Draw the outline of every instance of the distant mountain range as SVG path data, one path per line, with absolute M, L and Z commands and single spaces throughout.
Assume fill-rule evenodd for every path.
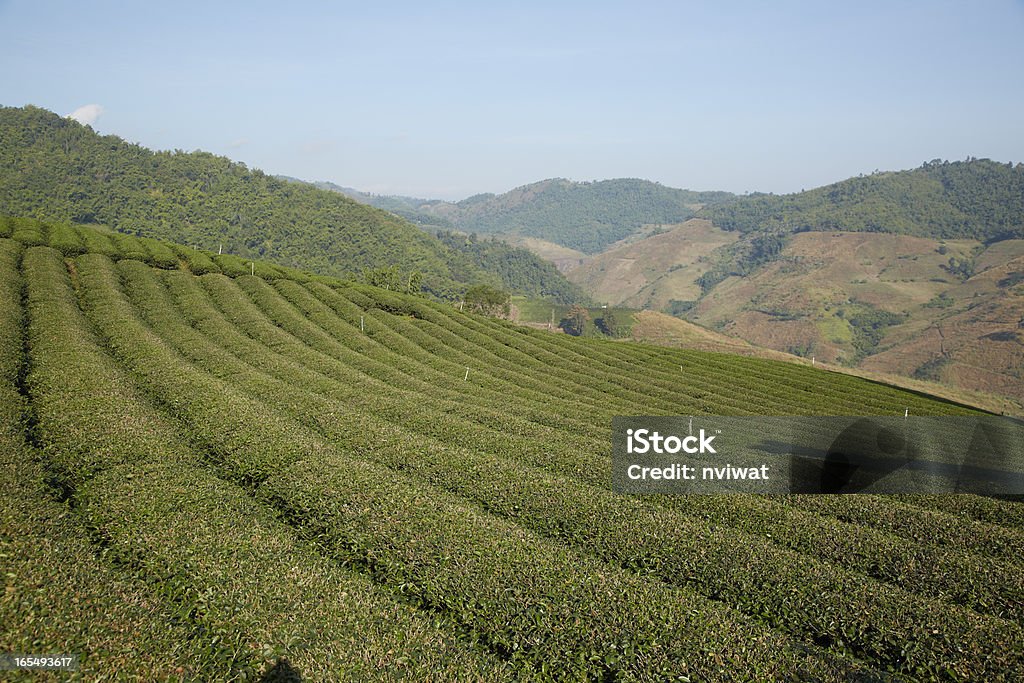
M 538 238 L 586 253 L 596 253 L 648 226 L 675 223 L 688 219 L 706 205 L 732 199 L 734 195 L 724 192 L 697 192 L 672 188 L 641 179 L 617 179 L 589 182 L 579 182 L 555 178 L 526 185 L 501 194 L 481 194 L 456 202 L 370 194 L 328 183 L 316 183 L 320 187 L 342 193 L 361 202 L 396 213 L 427 229 L 435 228 L 454 229 L 467 233 L 492 234 L 524 238 Z
M 794 195 L 750 195 L 707 206 L 693 220 L 624 241 L 597 255 L 559 261 L 568 275 L 597 301 L 670 313 L 763 347 L 871 370 L 948 383 L 960 387 L 1024 398 L 1024 166 L 972 159 L 962 162 L 930 162 L 915 170 L 862 176 Z

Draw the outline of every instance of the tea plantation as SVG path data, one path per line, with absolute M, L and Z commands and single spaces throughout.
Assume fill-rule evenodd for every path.
M 973 496 L 623 496 L 611 491 L 610 419 L 617 415 L 960 414 L 970 409 L 847 376 L 780 362 L 548 334 L 457 311 L 439 302 L 91 228 L 0 218 L 0 561 L 7 585 L 0 599 L 0 653 L 78 653 L 81 680 L 740 681 L 1019 680 L 1024 667 L 1024 504 Z M 61 680 L 65 674 L 19 673 L 27 680 Z

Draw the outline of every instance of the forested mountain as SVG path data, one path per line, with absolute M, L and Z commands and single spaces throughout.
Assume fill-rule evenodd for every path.
M 878 173 L 853 178 L 804 192 L 786 195 L 756 194 L 704 207 L 700 215 L 710 219 L 718 227 L 745 233 L 761 230 L 781 230 L 790 232 L 830 230 L 884 232 L 942 239 L 965 238 L 989 242 L 1024 237 L 1024 164 L 997 163 L 990 160 L 970 158 L 964 162 L 931 161 L 914 170 Z
M 732 197 L 728 193 L 681 190 L 640 179 L 618 179 L 590 182 L 576 182 L 563 179 L 551 179 L 520 187 L 500 195 L 484 194 L 474 196 L 453 204 L 431 205 L 425 209 L 450 219 L 462 232 L 502 233 L 540 238 L 589 253 L 596 253 L 637 231 L 643 225 L 677 223 L 691 217 L 702 205 Z
M 40 108 L 0 108 L 0 213 L 88 224 L 104 224 L 126 232 L 176 241 L 246 257 L 263 259 L 334 275 L 359 274 L 363 269 L 391 267 L 423 274 L 423 287 L 437 296 L 453 296 L 469 283 L 495 281 L 461 253 L 450 250 L 432 237 L 392 214 L 360 204 L 337 193 L 280 180 L 236 162 L 204 152 L 155 152 L 113 136 L 100 136 L 90 128 Z

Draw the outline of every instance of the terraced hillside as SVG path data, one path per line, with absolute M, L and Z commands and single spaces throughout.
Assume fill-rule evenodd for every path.
M 842 375 L 759 359 L 550 335 L 471 315 L 419 298 L 231 261 L 150 241 L 19 219 L 0 223 L 0 398 L 3 477 L 0 537 L 6 587 L 0 598 L 0 652 L 78 652 L 84 679 L 327 680 L 1012 680 L 1024 667 L 1024 505 L 970 496 L 625 497 L 610 491 L 610 420 L 616 414 L 826 414 L 963 413 L 969 409 Z

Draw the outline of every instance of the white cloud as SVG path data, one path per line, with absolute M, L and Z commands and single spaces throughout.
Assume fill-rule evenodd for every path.
M 68 115 L 67 117 L 75 120 L 84 125 L 93 125 L 104 112 L 104 108 L 98 104 L 87 104 L 78 108 Z

